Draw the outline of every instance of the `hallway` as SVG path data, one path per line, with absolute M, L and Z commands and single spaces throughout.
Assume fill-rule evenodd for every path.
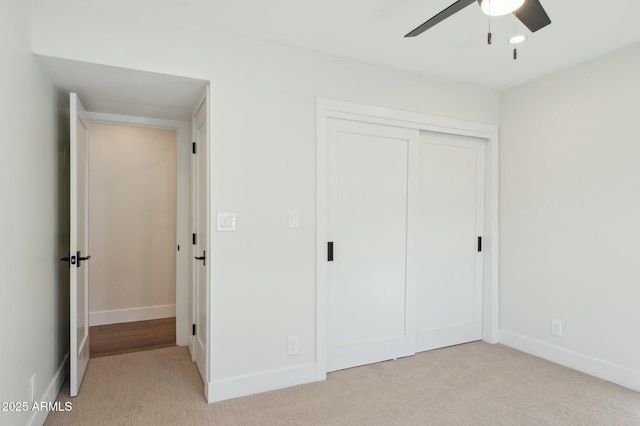
M 176 346 L 176 319 L 173 317 L 160 319 L 95 326 L 90 327 L 90 357 L 95 358 L 105 356 Z

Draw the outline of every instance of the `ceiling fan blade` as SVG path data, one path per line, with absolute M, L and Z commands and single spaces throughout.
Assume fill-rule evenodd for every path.
M 512 13 L 533 33 L 550 24 L 551 20 L 538 0 L 525 0 L 524 4 L 517 10 Z
M 459 0 L 454 3 L 419 26 L 404 36 L 405 37 L 414 37 L 419 35 L 423 33 L 423 32 L 439 23 L 473 3 L 474 3 L 478 0 Z

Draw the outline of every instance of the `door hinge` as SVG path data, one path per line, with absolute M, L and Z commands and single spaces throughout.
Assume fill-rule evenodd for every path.
M 195 336 L 196 334 L 196 324 L 192 324 L 192 335 Z
M 327 251 L 327 260 L 328 262 L 332 262 L 334 259 L 334 243 L 332 242 L 328 242 Z
M 180 246 L 178 243 L 177 247 L 177 251 L 180 251 Z
M 192 244 L 195 245 L 196 245 L 197 242 L 196 235 L 194 232 L 192 235 Z
M 192 142 L 192 153 L 195 154 L 196 154 L 196 142 Z
M 482 252 L 482 238 L 483 237 L 479 236 L 477 238 L 477 252 Z

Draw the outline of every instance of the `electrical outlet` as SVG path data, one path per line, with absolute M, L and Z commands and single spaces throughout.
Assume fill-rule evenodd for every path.
M 36 373 L 34 373 L 31 378 L 30 383 L 30 396 L 31 402 L 35 401 L 35 400 L 37 396 L 37 378 Z
M 562 336 L 562 323 L 560 320 L 552 319 L 551 324 L 551 334 L 557 336 Z
M 288 352 L 287 350 L 288 355 L 294 355 L 299 353 L 299 341 L 298 336 L 292 336 L 288 338 Z

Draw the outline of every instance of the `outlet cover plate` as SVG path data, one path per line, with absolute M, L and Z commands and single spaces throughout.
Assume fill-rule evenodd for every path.
M 37 377 L 36 373 L 34 373 L 31 378 L 30 383 L 30 396 L 31 402 L 35 401 L 35 400 L 37 396 Z
M 288 355 L 295 355 L 299 353 L 299 340 L 297 336 L 292 336 L 288 338 L 288 349 L 287 351 Z

